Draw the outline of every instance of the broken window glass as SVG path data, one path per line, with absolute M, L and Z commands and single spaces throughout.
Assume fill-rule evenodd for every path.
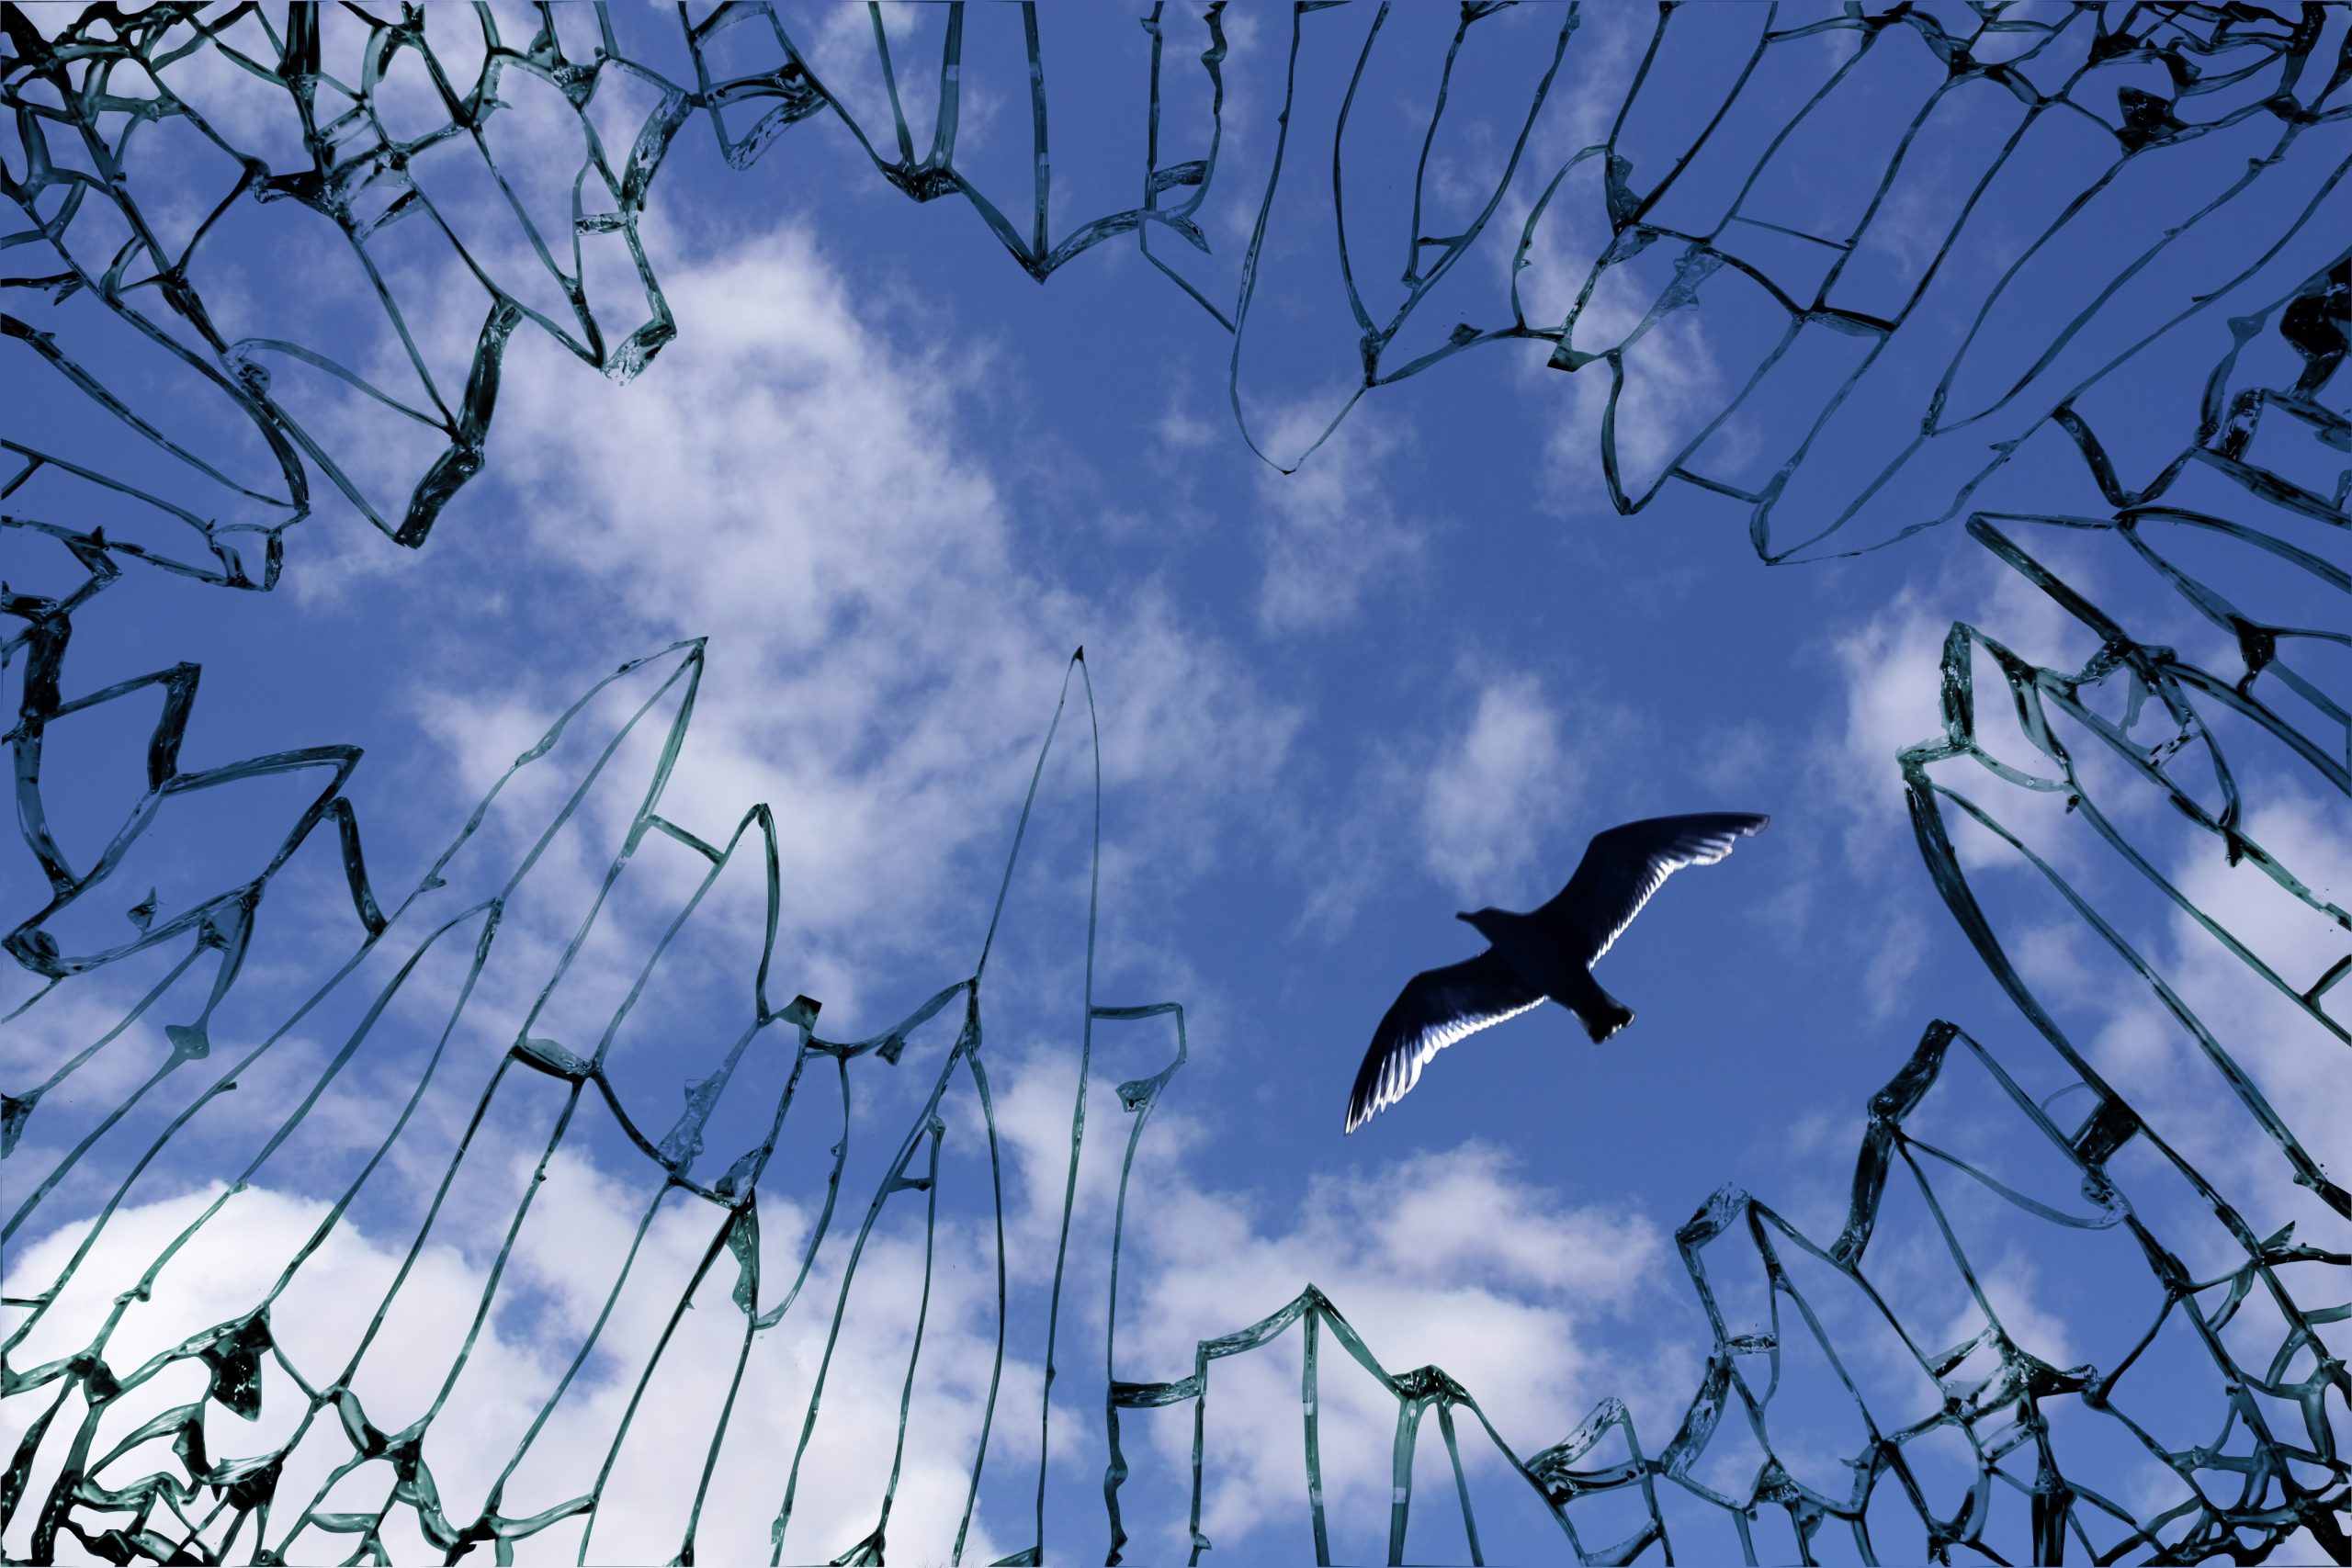
M 980 1011 L 989 950 L 885 1033 L 843 1043 L 769 984 L 777 893 L 773 818 L 757 809 L 714 844 L 670 819 L 662 798 L 695 706 L 703 652 L 690 643 L 629 662 L 496 779 L 443 854 L 395 889 L 372 867 L 347 790 L 356 745 L 183 767 L 202 670 L 193 660 L 126 676 L 74 640 L 74 616 L 129 574 L 163 571 L 242 592 L 277 589 L 288 532 L 346 507 L 410 548 L 493 460 L 505 355 L 536 333 L 616 380 L 637 378 L 677 332 L 640 227 L 682 136 L 712 137 L 726 163 L 842 146 L 912 200 L 973 214 L 1012 264 L 1037 280 L 1129 243 L 1219 337 L 1240 436 L 1271 464 L 1317 461 L 1316 448 L 1374 391 L 1458 360 L 1533 356 L 1563 378 L 1611 506 L 1695 488 L 1744 511 L 1757 554 L 1815 561 L 1955 528 L 2040 595 L 2088 649 L 2073 665 L 1958 623 L 1944 648 L 1941 734 L 1894 757 L 1933 886 L 2028 1029 L 1939 1019 L 1869 1103 L 1835 1236 L 1726 1187 L 1675 1238 L 1713 1332 L 1672 1432 L 1639 1434 L 1626 1404 L 1561 1413 L 1562 1441 L 1521 1453 L 1440 1369 L 1389 1367 L 1306 1281 L 1295 1300 L 1150 1379 L 1113 1338 L 1125 1171 L 1186 1055 L 1175 1004 L 1100 1004 L 1089 986 L 1043 1360 L 1066 1399 L 1102 1401 L 1109 1558 L 1124 1545 L 1122 1413 L 1188 1406 L 1194 1548 L 1218 1363 L 1297 1332 L 1303 1344 L 1301 1506 L 1329 1560 L 1320 1465 L 1323 1349 L 1332 1343 L 1394 1396 L 1391 1561 L 1406 1554 L 1417 1456 L 1435 1416 L 1471 1557 L 1482 1554 L 1462 1437 L 1486 1442 L 1540 1500 L 1580 1560 L 2072 1551 L 2107 1560 L 2256 1559 L 2290 1540 L 2344 1557 L 2346 1193 L 2322 1159 L 2352 920 L 2324 878 L 2278 840 L 2307 801 L 2350 795 L 2346 11 L 2201 4 L 1668 8 L 1642 19 L 1621 60 L 1585 59 L 1604 22 L 1575 7 L 1300 6 L 1249 22 L 1278 37 L 1281 112 L 1227 138 L 1233 12 L 1151 6 L 1120 60 L 1048 47 L 1063 19 L 853 12 L 840 27 L 765 3 L 683 7 L 676 29 L 582 8 L 98 7 L 6 15 L 6 663 L 23 855 L 11 870 L 7 1025 L 51 1020 L 74 1045 L 0 1098 L 0 1155 L 98 1084 L 100 1112 L 38 1171 L 8 1170 L 1 1244 L 93 1217 L 42 1280 L 9 1275 L 0 1530 L 12 1556 L 386 1560 L 410 1544 L 507 1561 L 541 1537 L 587 1559 L 599 1517 L 646 1466 L 630 1416 L 723 1298 L 707 1442 L 673 1498 L 689 1562 L 755 1338 L 791 1313 L 829 1314 L 822 1364 L 772 1516 L 777 1559 L 812 1545 L 788 1533 L 834 1347 L 860 1313 L 851 1281 L 887 1204 L 922 1205 L 926 1303 L 950 1103 L 977 1107 L 993 1191 L 998 1337 L 962 1517 L 969 1525 L 1005 1410 L 1005 1232 Z M 564 1180 L 567 1136 L 635 1160 L 643 1179 L 605 1311 L 493 1475 L 436 1476 L 426 1438 L 481 1344 L 533 1202 Z M 2244 1119 L 2226 1170 L 2101 1074 L 2083 1021 L 2042 995 L 2030 923 L 1984 889 L 1987 856 L 2026 866 L 2074 932 L 2193 1043 L 2201 1095 Z M 2102 1359 L 2061 1368 L 2036 1358 L 2004 1318 L 1954 1193 L 2145 1273 L 2147 1310 Z M 1102 1386 L 1063 1337 L 1067 1257 L 1095 1025 L 1135 1025 L 1167 1038 L 1167 1065 L 1124 1084 Z M 706 897 L 765 899 L 768 941 L 742 960 L 738 1028 L 681 1087 L 627 1050 L 639 1002 Z M 233 1244 L 228 1215 L 264 1173 L 313 1161 L 304 1241 L 275 1283 L 190 1339 L 141 1346 L 138 1311 L 166 1269 Z M 368 1349 L 437 1256 L 428 1241 L 444 1203 L 507 1203 L 503 1242 L 412 1420 L 362 1398 Z M 272 1031 L 217 1040 L 213 1021 L 257 963 L 264 902 L 322 859 L 338 885 L 346 954 Z M 174 1141 L 239 1126 L 246 1159 L 148 1247 L 129 1291 L 77 1294 L 75 1271 Z M 492 1050 L 468 1011 L 516 900 L 567 886 L 541 863 L 567 831 L 600 845 L 545 982 Z M 1283 367 L 1246 350 L 1269 302 L 1319 292 L 1345 314 L 1328 410 L 1295 430 L 1262 417 Z M 570 990 L 639 856 L 692 870 L 674 925 L 600 1013 Z M 837 1208 L 857 1089 L 930 1040 L 933 1082 L 854 1227 Z M 554 1452 L 573 1377 L 649 1289 L 662 1324 L 605 1446 Z M 101 719 L 139 729 L 120 828 L 87 844 L 43 750 Z M 381 1030 L 424 1041 L 405 1090 L 355 1137 L 306 1120 Z M 1140 120 L 1135 188 L 1074 219 L 1055 150 L 1083 142 L 1102 113 Z M 967 151 L 967 53 L 1028 123 L 1025 153 Z M 2060 557 L 2158 583 L 2184 618 L 2137 626 L 2102 609 Z M 1944 1259 L 1963 1317 L 1915 1312 L 1877 1264 L 1898 1247 Z M 470 1105 L 417 1205 L 385 1196 L 415 1159 L 430 1089 Z M 1359 120 L 1417 83 L 1416 157 L 1360 169 Z M 349 1215 L 399 1220 L 409 1246 L 346 1297 Z M 2204 1431 L 2175 1436 L 2136 1402 L 2197 1372 L 2214 1391 Z M 840 1118 L 800 1184 L 777 1182 L 789 1113 Z M 2089 892 L 2052 847 L 2086 835 L 2138 886 Z M 2152 922 L 2173 920 L 2226 958 L 2195 975 L 2152 951 Z M 2045 1155 L 2030 1176 L 1968 1148 L 1987 1139 L 1955 1101 Z M 514 1170 L 506 1136 L 524 1100 L 551 1107 L 553 1134 Z M 1049 1402 L 1037 1400 L 1030 1545 L 1045 1541 Z M 209 807 L 271 801 L 267 822 L 220 851 Z M 1811 1464 L 1821 1410 L 1844 1402 L 1839 1485 Z M 839 1561 L 880 1561 L 899 1462 L 880 1482 L 873 1532 Z M 899 1379 L 900 1457 L 922 1348 L 921 1310 Z M 2118 1451 L 2170 1475 L 2172 1490 L 2120 1489 Z M 760 1199 L 798 1215 L 786 1248 L 763 1246 Z M 693 1216 L 682 1275 L 663 1273 L 663 1228 Z M 115 1069 L 135 1032 L 161 1032 L 144 1075 Z M 2152 798 L 2189 848 L 2145 849 Z M 2177 417 L 2154 422 L 2122 394 L 2159 383 Z M 1456 144 L 1474 100 L 1504 134 Z M 820 1268 L 820 1243 L 850 1231 L 849 1258 Z

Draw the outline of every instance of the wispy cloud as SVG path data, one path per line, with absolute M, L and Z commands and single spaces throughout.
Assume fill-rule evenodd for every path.
M 1409 570 L 1426 547 L 1422 534 L 1400 513 L 1380 470 L 1405 439 L 1373 412 L 1359 407 L 1301 468 L 1286 476 L 1269 468 L 1256 486 L 1263 511 L 1264 573 L 1258 602 L 1260 626 L 1270 633 L 1300 633 L 1325 629 L 1353 618 L 1366 596 L 1385 580 Z M 1319 434 L 1340 400 L 1324 397 L 1286 408 L 1263 423 L 1266 451 L 1282 457 L 1302 451 Z

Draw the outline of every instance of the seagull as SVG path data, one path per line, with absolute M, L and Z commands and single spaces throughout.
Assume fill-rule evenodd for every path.
M 1346 1111 L 1345 1131 L 1351 1134 L 1408 1093 L 1435 1053 L 1473 1033 L 1538 1007 L 1548 997 L 1577 1014 L 1595 1044 L 1606 1041 L 1631 1022 L 1634 1012 L 1600 987 L 1590 972 L 1673 871 L 1724 861 L 1738 839 L 1758 833 L 1770 821 L 1763 814 L 1710 813 L 1657 818 L 1623 824 L 1593 836 L 1577 870 L 1559 894 L 1530 914 L 1487 908 L 1455 917 L 1472 925 L 1491 945 L 1467 961 L 1415 975 L 1384 1015 L 1359 1070 Z

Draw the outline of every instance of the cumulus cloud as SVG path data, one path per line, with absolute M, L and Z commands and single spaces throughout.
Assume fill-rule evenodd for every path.
M 632 1414 L 628 1404 L 718 1223 L 714 1209 L 669 1201 L 630 1257 L 630 1240 L 650 1194 L 568 1152 L 557 1155 L 500 1281 L 495 1303 L 458 1370 L 458 1352 L 489 1283 L 500 1234 L 493 1224 L 442 1224 L 401 1277 L 409 1239 L 342 1221 L 306 1261 L 270 1318 L 277 1350 L 319 1388 L 356 1361 L 348 1382 L 377 1427 L 395 1432 L 435 1408 L 422 1452 L 453 1519 L 464 1523 L 520 1448 L 593 1328 L 598 1344 L 506 1487 L 501 1511 L 521 1517 L 589 1491 L 628 1415 L 630 1423 L 592 1543 L 598 1559 L 662 1561 L 675 1552 L 742 1340 L 732 1258 L 722 1255 L 671 1336 L 655 1381 Z M 853 1325 L 833 1359 L 796 1502 L 787 1556 L 833 1557 L 875 1527 L 896 1438 L 899 1396 L 925 1286 L 921 1235 L 884 1233 L 860 1259 Z M 945 1556 L 962 1515 L 995 1339 L 992 1280 L 977 1231 L 946 1225 L 930 1289 L 910 1442 L 888 1534 L 894 1554 Z M 839 1249 L 831 1251 L 783 1325 L 755 1340 L 696 1540 L 703 1555 L 729 1562 L 764 1558 L 841 1281 Z M 108 1363 L 125 1373 L 153 1353 L 251 1311 L 329 1213 L 321 1200 L 259 1188 L 239 1192 L 161 1272 L 152 1299 L 134 1305 L 107 1345 Z M 120 1213 L 28 1345 L 28 1365 L 74 1349 L 166 1244 L 223 1194 L 220 1185 Z M 268 1543 L 275 1549 L 322 1488 L 328 1510 L 376 1512 L 390 1493 L 390 1467 L 377 1461 L 328 1485 L 351 1449 L 331 1410 L 312 1417 L 287 1464 Z M 261 1412 L 250 1427 L 212 1410 L 208 1429 L 216 1457 L 265 1451 L 291 1438 L 309 1407 L 299 1388 L 266 1359 Z M 193 1390 L 173 1373 L 135 1389 L 104 1415 L 97 1454 Z M 13 1253 L 6 1290 L 13 1295 L 47 1284 L 80 1239 L 76 1225 Z M 762 1205 L 772 1264 L 804 1241 L 810 1217 L 785 1200 Z M 97 1472 L 107 1485 L 175 1468 L 165 1438 L 132 1450 Z M 571 1558 L 582 1526 L 575 1519 L 522 1549 L 523 1561 Z M 1000 1422 L 990 1456 L 1016 1468 L 1035 1439 L 1016 1422 Z M 64 1450 L 52 1439 L 31 1476 L 32 1496 L 44 1495 Z M 985 1561 L 1004 1551 L 981 1517 L 967 1550 Z M 336 1540 L 311 1530 L 295 1541 L 295 1557 L 324 1553 Z M 396 1553 L 426 1550 L 405 1523 L 385 1535 Z M 33 1520 L 18 1517 L 7 1544 L 19 1556 Z M 613 1292 L 625 1258 L 631 1285 Z
M 756 799 L 777 806 L 793 935 L 831 952 L 857 942 L 901 950 L 924 940 L 943 914 L 968 925 L 969 908 L 941 909 L 942 888 L 979 886 L 976 863 L 1000 852 L 1071 649 L 1083 642 L 1101 697 L 1105 785 L 1142 803 L 1130 846 L 1153 854 L 1195 841 L 1281 773 L 1297 721 L 1228 647 L 1191 622 L 1148 581 L 1082 593 L 1054 575 L 1052 542 L 1005 491 L 961 412 L 977 375 L 945 356 L 904 351 L 864 321 L 842 277 L 807 236 L 783 229 L 667 275 L 683 333 L 639 387 L 616 388 L 557 366 L 514 377 L 500 415 L 496 474 L 519 504 L 511 514 L 465 525 L 514 528 L 533 576 L 515 631 L 545 639 L 524 676 L 446 662 L 416 699 L 422 720 L 456 754 L 479 752 L 486 730 L 526 736 L 570 698 L 581 671 L 675 637 L 709 636 L 711 671 L 667 814 L 708 833 Z
M 674 1194 L 638 1230 L 659 1188 L 566 1145 L 535 1181 L 529 1153 L 503 1154 L 471 1176 L 533 1202 L 475 1332 L 512 1209 L 478 1192 L 447 1209 L 402 1272 L 413 1234 L 345 1216 L 296 1270 L 270 1321 L 279 1350 L 317 1388 L 345 1376 L 377 1427 L 395 1431 L 433 1411 L 422 1451 L 454 1520 L 466 1520 L 520 1451 L 498 1506 L 514 1517 L 582 1495 L 614 1452 L 591 1555 L 655 1560 L 675 1551 L 742 1343 L 734 1258 L 723 1252 L 678 1314 L 720 1216 Z M 1602 1393 L 1678 1391 L 1692 1369 L 1625 1359 L 1597 1348 L 1597 1335 L 1657 1290 L 1665 1237 L 1645 1216 L 1565 1200 L 1498 1150 L 1475 1142 L 1314 1182 L 1292 1208 L 1225 1187 L 1197 1162 L 1198 1131 L 1173 1120 L 1147 1146 L 1137 1178 L 1151 1197 L 1130 1219 L 1121 1376 L 1181 1377 L 1197 1340 L 1237 1329 L 1312 1282 L 1328 1292 L 1396 1371 L 1435 1361 L 1464 1380 L 1522 1453 L 1543 1445 Z M 834 1556 L 875 1527 L 896 1447 L 899 1404 L 927 1296 L 902 1473 L 887 1538 L 893 1555 L 944 1557 L 961 1517 L 995 1346 L 993 1233 L 986 1224 L 943 1213 L 929 1261 L 909 1201 L 865 1246 L 797 1495 L 786 1556 Z M 836 1226 L 793 1313 L 753 1341 L 696 1536 L 699 1553 L 734 1560 L 763 1553 L 820 1366 L 853 1235 Z M 330 1214 L 323 1200 L 256 1185 L 228 1197 L 113 1331 L 105 1353 L 118 1371 L 253 1309 Z M 1295 1340 L 1291 1350 L 1221 1363 L 1214 1394 L 1219 1462 L 1209 1526 L 1230 1543 L 1296 1511 Z M 1066 1076 L 1014 1069 L 1002 1102 L 1016 1304 L 1049 1278 L 1068 1145 Z M 28 1365 L 78 1351 L 114 1300 L 225 1191 L 219 1184 L 120 1211 L 21 1351 Z M 1393 1409 L 1387 1395 L 1337 1359 L 1324 1381 L 1329 1505 L 1342 1521 L 1379 1517 Z M 311 1416 L 287 1465 L 270 1544 L 278 1546 L 299 1506 L 374 1514 L 393 1480 L 381 1461 L 334 1478 L 351 1449 L 331 1412 Z M 1019 1309 L 989 1458 L 999 1488 L 1035 1462 L 1037 1315 Z M 262 1416 L 249 1427 L 212 1410 L 207 1425 L 216 1456 L 266 1451 L 295 1436 L 309 1401 L 266 1360 Z M 1082 1173 L 1072 1241 L 1076 1282 L 1107 1250 L 1119 1140 L 1098 1136 Z M 198 1394 L 200 1368 L 186 1363 L 128 1393 L 101 1418 L 99 1453 L 145 1420 Z M 807 1241 L 814 1210 L 762 1190 L 768 1303 Z M 12 1253 L 6 1292 L 26 1297 L 52 1280 L 83 1235 L 76 1224 Z M 1130 1438 L 1140 1497 L 1188 1466 L 1189 1437 L 1159 1425 Z M 1104 1325 L 1100 1294 L 1074 1288 L 1064 1303 L 1063 1368 L 1087 1366 Z M 992 1486 L 967 1554 L 987 1561 L 1023 1529 Z M 175 1463 L 162 1438 L 104 1466 L 101 1482 L 118 1485 Z M 578 1549 L 575 1521 L 521 1549 L 524 1562 Z M 28 1478 L 42 1495 L 63 1457 L 61 1428 Z M 1473 1444 L 1472 1475 L 1498 1478 L 1496 1461 Z M 1084 1472 L 1099 1452 L 1089 1443 L 1062 1456 Z M 386 1543 L 424 1550 L 397 1518 Z M 634 1409 L 639 1376 L 658 1352 L 657 1374 Z M 1066 1396 L 1062 1426 L 1091 1404 Z M 570 1377 L 546 1427 L 530 1427 Z M 950 1108 L 956 1137 L 972 1112 Z
M 777 804 L 792 976 L 857 1022 L 860 977 L 974 913 L 938 890 L 994 886 L 971 869 L 1001 853 L 1069 648 L 1082 639 L 1102 688 L 1103 777 L 1131 823 L 1105 873 L 1114 884 L 1154 853 L 1179 879 L 1277 789 L 1299 719 L 1148 582 L 1082 593 L 1055 574 L 1052 551 L 976 442 L 961 405 L 978 384 L 953 361 L 906 350 L 865 326 L 821 251 L 786 230 L 664 276 L 684 332 L 639 389 L 613 389 L 565 365 L 510 378 L 492 474 L 445 524 L 508 619 L 514 656 L 421 638 L 414 714 L 453 762 L 436 786 L 467 806 L 598 670 L 673 637 L 709 634 L 712 673 L 662 814 L 717 841 L 755 799 Z M 1163 1117 L 1145 1147 L 1154 1213 L 1129 1231 L 1133 1365 L 1182 1373 L 1193 1345 L 1315 1282 L 1332 1292 L 1396 1367 L 1442 1359 L 1536 1447 L 1607 1386 L 1589 1330 L 1644 1290 L 1662 1245 L 1646 1219 L 1570 1201 L 1476 1145 L 1317 1186 L 1295 1214 L 1227 1186 L 1201 1163 L 1199 1130 Z M 426 1452 L 455 1514 L 476 1506 L 598 1319 L 649 1193 L 646 1168 L 579 1136 L 560 1149 Z M 862 1262 L 786 1551 L 832 1556 L 873 1526 L 923 1281 L 922 1236 L 895 1211 Z M 944 1556 L 977 1435 L 995 1330 L 993 1228 L 944 1208 L 893 1552 Z M 1410 531 L 1376 482 L 1376 458 L 1399 440 L 1358 419 L 1331 459 L 1270 486 L 1261 626 L 1288 633 L 1341 622 L 1414 554 Z M 1394 807 L 1440 845 L 1502 875 L 1529 856 L 1564 776 L 1559 714 L 1534 678 L 1508 672 L 1480 682 L 1464 729 Z M 593 1554 L 636 1558 L 673 1552 L 741 1335 L 723 1257 L 684 1314 L 609 1489 Z M 592 1353 L 500 1504 L 512 1516 L 584 1491 L 716 1219 L 674 1194 L 652 1222 Z M 989 1475 L 1035 1463 L 1038 1341 L 1069 1147 L 1068 1065 L 1035 1053 L 999 1071 L 1016 1326 Z M 530 1170 L 469 1165 L 354 1382 L 380 1427 L 423 1412 L 487 1282 L 505 1219 Z M 654 713 L 508 908 L 466 1047 L 493 1061 L 598 888 L 658 749 L 668 710 Z M 793 1318 L 756 1342 L 699 1543 L 709 1558 L 763 1551 L 853 1227 L 838 1226 Z M 129 1317 L 109 1364 L 238 1315 L 326 1215 L 306 1167 L 284 1156 L 209 1223 Z M 352 1354 L 409 1241 L 398 1228 L 447 1167 L 404 1138 L 376 1179 L 395 1190 L 335 1226 L 283 1304 L 299 1365 L 323 1380 Z M 594 1021 L 632 977 L 654 915 L 701 871 L 690 854 L 650 839 L 556 996 L 553 1013 Z M 221 1189 L 134 1190 L 45 1328 L 69 1354 L 123 1288 Z M 530 844 L 566 794 L 553 769 L 520 773 L 458 868 L 489 875 Z M 357 1148 L 379 1127 L 388 1057 L 370 1053 L 311 1112 L 308 1135 Z M 1096 1136 L 1081 1179 L 1073 1258 L 1106 1258 L 1117 1138 Z M 781 1172 L 760 1196 L 771 1266 L 806 1238 L 814 1214 Z M 43 1289 L 85 1229 L 72 1222 L 9 1256 L 11 1294 Z M 1333 1420 L 1335 1476 L 1387 1442 L 1376 1400 Z M 473 1090 L 456 1072 L 424 1105 L 415 1134 L 454 1139 Z M 327 592 L 436 592 L 447 549 L 416 569 L 345 579 Z M 298 1452 L 287 1498 L 322 1483 L 341 1437 L 323 1427 Z M 304 1403 L 281 1382 L 262 1425 L 223 1451 L 262 1451 Z M 1219 1394 L 1219 1416 L 1272 1434 L 1277 1416 L 1239 1396 L 1257 1367 Z M 1217 1528 L 1239 1534 L 1278 1498 L 1222 1490 Z M 1100 1325 L 1100 1299 L 1071 1298 L 1064 1373 Z M 186 1368 L 107 1418 L 133 1424 L 186 1392 Z M 337 1484 L 330 1507 L 379 1506 L 373 1465 Z M 975 1559 L 1023 1544 L 983 1506 Z M 639 1115 L 675 1089 L 657 1073 L 623 1094 Z M 636 677 L 599 701 L 624 713 L 650 693 Z M 1250 1264 L 1246 1290 L 1227 1286 L 1218 1238 Z M 959 1100 L 945 1113 L 967 1148 L 974 1110 Z M 317 1071 L 319 1053 L 304 1045 L 278 1077 Z M 736 900 L 720 921 L 756 922 L 759 900 Z M 539 1028 L 584 1047 L 586 1023 Z M 1280 1402 L 1288 1452 L 1296 1393 Z
M 1182 1376 L 1206 1323 L 1228 1333 L 1282 1304 L 1311 1280 L 1340 1306 L 1392 1372 L 1439 1364 L 1466 1385 L 1522 1455 L 1555 1440 L 1604 1393 L 1645 1401 L 1690 1370 L 1609 1354 L 1600 1328 L 1662 1285 L 1663 1234 L 1645 1216 L 1572 1202 L 1532 1181 L 1500 1151 L 1474 1143 L 1311 1185 L 1291 1215 L 1268 1224 L 1236 1195 L 1197 1190 L 1178 1193 L 1148 1243 L 1154 1264 L 1135 1312 L 1135 1359 Z M 1221 1450 L 1204 1525 L 1213 1540 L 1293 1517 L 1304 1494 L 1295 1348 L 1216 1362 L 1211 1373 L 1211 1407 Z M 1333 1350 L 1320 1382 L 1327 1502 L 1338 1520 L 1378 1518 L 1387 1493 L 1394 1400 Z M 1189 1435 L 1164 1422 L 1152 1429 L 1161 1464 L 1189 1463 Z M 1475 1443 L 1464 1453 L 1474 1475 L 1496 1475 L 1493 1456 Z

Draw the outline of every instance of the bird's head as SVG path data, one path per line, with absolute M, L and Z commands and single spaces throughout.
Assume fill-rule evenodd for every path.
M 1492 936 L 1491 922 L 1505 912 L 1491 907 L 1474 911 L 1457 912 L 1456 919 L 1471 925 L 1491 940 Z

